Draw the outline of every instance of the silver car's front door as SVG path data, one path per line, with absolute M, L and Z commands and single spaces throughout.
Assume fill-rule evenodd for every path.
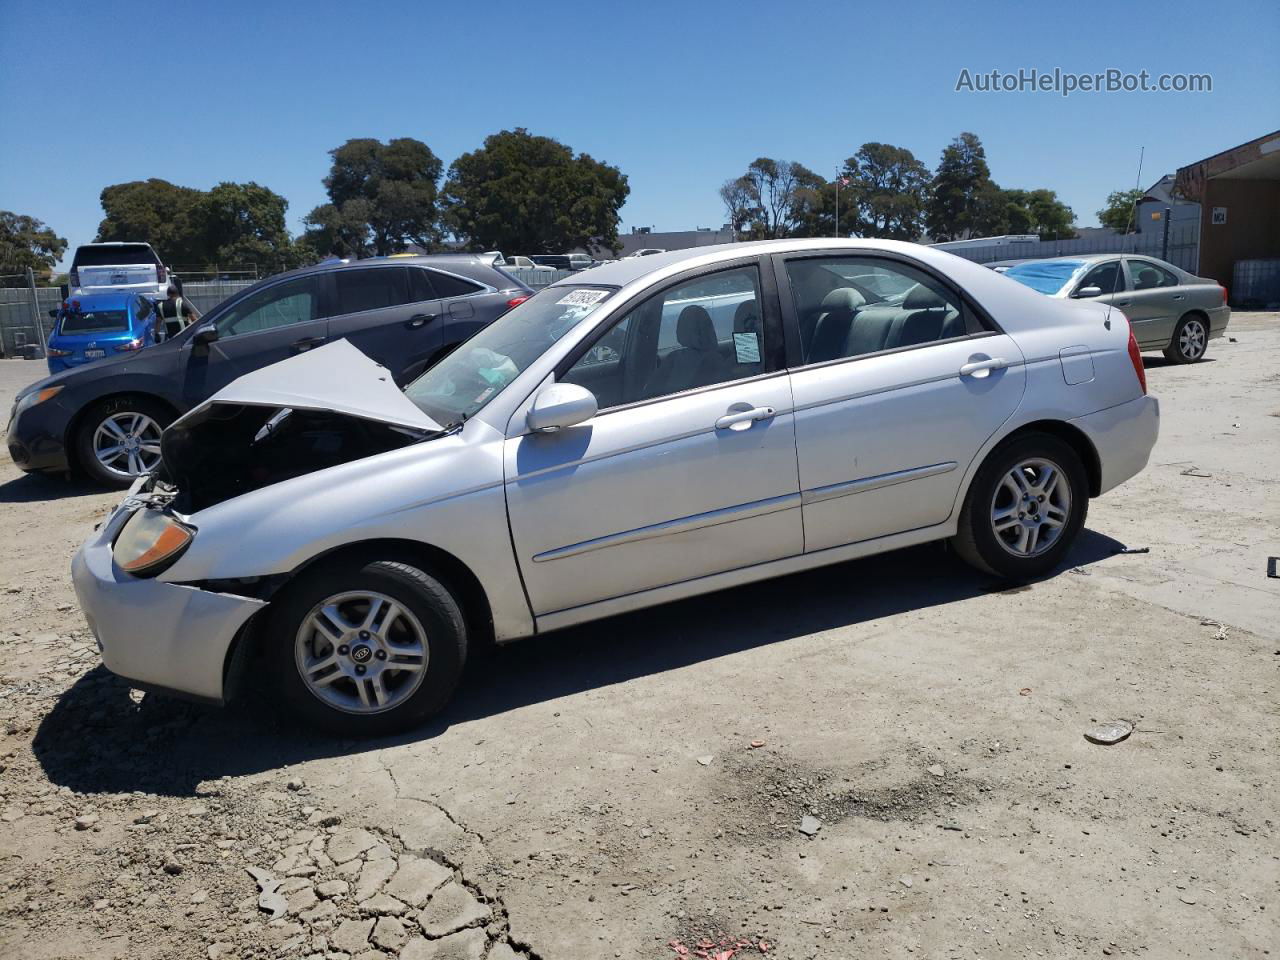
M 586 423 L 550 434 L 529 434 L 507 441 L 505 470 L 510 521 L 514 546 L 535 615 L 543 615 L 614 597 L 797 554 L 803 551 L 791 393 L 786 373 L 769 378 L 724 386 L 599 415 Z M 759 419 L 732 419 L 756 411 Z
M 1170 341 L 1181 302 L 1185 302 L 1185 289 L 1179 289 L 1177 277 L 1148 260 L 1126 259 L 1130 291 L 1127 295 L 1128 303 L 1122 307 L 1131 324 L 1134 335 L 1139 344 L 1145 346 L 1164 346 Z

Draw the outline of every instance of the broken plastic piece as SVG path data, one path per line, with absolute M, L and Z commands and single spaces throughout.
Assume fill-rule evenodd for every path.
M 1117 743 L 1129 737 L 1133 730 L 1133 725 L 1125 721 L 1119 720 L 1100 723 L 1088 728 L 1084 732 L 1085 738 L 1095 743 L 1103 745 L 1109 745 Z

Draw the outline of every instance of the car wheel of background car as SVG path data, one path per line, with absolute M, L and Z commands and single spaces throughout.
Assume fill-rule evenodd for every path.
M 1208 328 L 1203 318 L 1193 314 L 1182 318 L 1175 329 L 1172 340 L 1163 352 L 1166 358 L 1177 363 L 1192 363 L 1202 359 L 1207 349 L 1208 337 Z
M 460 606 L 446 586 L 427 573 L 403 562 L 363 560 L 327 564 L 288 587 L 272 605 L 269 654 L 273 676 L 285 700 L 308 724 L 346 735 L 379 735 L 409 728 L 443 708 L 454 691 L 466 659 L 467 641 L 465 622 Z
M 1059 564 L 1085 522 L 1088 504 L 1087 476 L 1078 456 L 1070 446 L 1055 437 L 1036 433 L 1018 437 L 994 449 L 978 470 L 966 496 L 953 543 L 961 557 L 980 570 L 1011 580 L 1026 580 L 1045 575 Z
M 102 402 L 93 407 L 80 422 L 75 439 L 77 463 L 93 480 L 104 485 L 121 488 L 130 486 L 138 476 L 151 472 L 159 464 L 161 453 L 160 442 L 162 431 L 172 419 L 170 411 L 160 403 L 141 397 L 117 397 Z

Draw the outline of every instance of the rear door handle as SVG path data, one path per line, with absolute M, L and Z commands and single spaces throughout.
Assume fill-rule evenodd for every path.
M 726 414 L 716 420 L 715 425 L 716 429 L 745 429 L 751 422 L 773 418 L 776 413 L 774 407 L 764 406 Z
M 960 376 L 971 376 L 975 378 L 983 378 L 990 375 L 990 371 L 1007 368 L 1009 364 L 1009 360 L 1002 358 L 992 358 L 984 360 L 970 362 L 963 365 L 959 370 Z
M 411 329 L 416 329 L 421 327 L 437 318 L 438 314 L 417 314 L 409 319 L 406 326 Z
M 1185 299 L 1185 295 L 1173 295 L 1172 300 L 1176 301 L 1180 301 Z
M 1123 300 L 1119 300 L 1115 301 L 1115 305 L 1121 306 L 1125 306 L 1130 304 L 1132 302 L 1128 299 Z
M 304 352 L 313 348 L 325 344 L 328 338 L 322 337 L 308 337 L 294 341 L 291 345 L 295 352 Z

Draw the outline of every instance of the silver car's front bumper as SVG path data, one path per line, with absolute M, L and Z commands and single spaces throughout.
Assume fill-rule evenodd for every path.
M 101 649 L 104 665 L 112 672 L 143 687 L 160 688 L 203 700 L 223 702 L 223 681 L 227 652 L 240 629 L 265 603 L 260 600 L 206 591 L 189 586 L 132 577 L 120 571 L 112 557 L 112 542 L 132 510 L 122 507 L 79 548 L 72 562 L 72 577 L 80 605 Z
M 1159 404 L 1155 397 L 1143 396 L 1134 400 L 1069 421 L 1084 431 L 1090 438 L 1098 454 L 1101 467 L 1100 493 L 1104 493 L 1136 475 L 1145 468 L 1159 434 Z

